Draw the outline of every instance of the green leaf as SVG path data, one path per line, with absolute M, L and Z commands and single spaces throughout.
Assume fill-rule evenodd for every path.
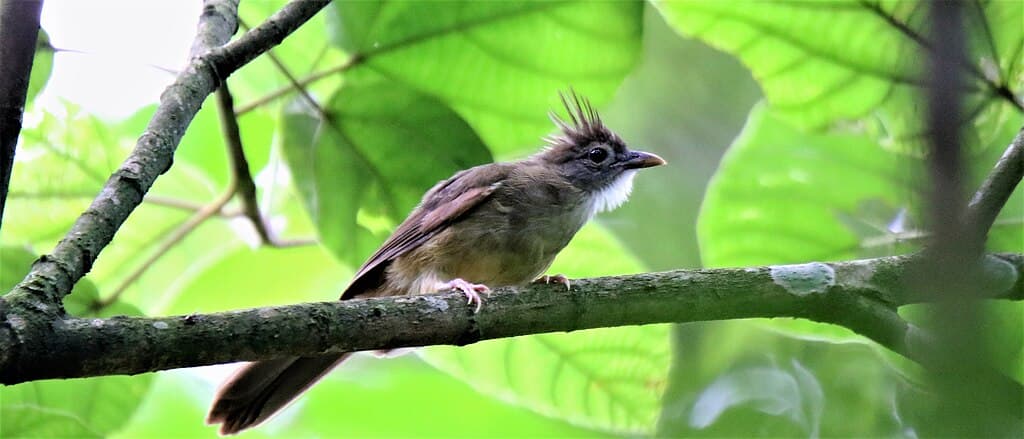
M 555 333 L 488 341 L 461 348 L 447 347 L 431 347 L 418 352 L 431 364 L 465 381 L 481 392 L 558 419 L 564 419 L 574 424 L 611 432 L 628 433 L 650 433 L 654 429 L 668 370 L 669 355 L 668 324 L 647 326 L 599 329 L 568 333 Z M 622 246 L 610 239 L 610 235 L 594 224 L 584 228 L 559 256 L 550 272 L 578 277 L 639 272 L 643 269 Z
M 606 103 L 624 77 L 632 70 L 640 49 L 642 3 L 633 1 L 599 2 L 544 1 L 540 2 L 381 1 L 377 2 L 337 2 L 329 10 L 328 23 L 334 43 L 361 61 L 352 70 L 372 70 L 405 85 L 437 97 L 457 111 L 479 134 L 496 153 L 531 150 L 538 146 L 540 136 L 552 130 L 546 116 L 549 111 L 559 107 L 557 92 L 572 87 L 599 104 Z
M 906 423 L 904 409 L 893 405 L 897 397 L 926 397 L 915 390 L 869 346 L 857 343 L 810 343 L 768 331 L 744 321 L 728 321 L 679 325 L 674 330 L 675 349 L 671 381 L 664 398 L 664 408 L 659 421 L 659 437 L 903 437 L 914 430 L 914 425 Z
M 752 70 L 775 113 L 802 128 L 842 127 L 870 131 L 890 140 L 909 140 L 922 131 L 918 102 L 925 82 L 920 76 L 928 52 L 926 40 L 926 2 L 845 0 L 828 2 L 688 2 L 656 1 L 656 5 L 669 22 L 683 35 L 695 37 L 736 56 Z M 974 52 L 960 72 L 968 82 L 966 107 L 970 118 L 996 103 L 1013 105 L 1012 98 L 997 95 L 996 90 L 1002 88 L 1019 91 L 1024 82 L 1018 73 L 1022 66 L 1021 50 L 1024 34 L 1019 18 L 1024 15 L 1024 3 L 995 1 L 964 8 L 968 27 L 969 46 Z
M 154 375 L 148 374 L 133 377 L 119 376 L 71 380 L 31 382 L 0 388 L 0 435 L 6 437 L 105 437 L 125 425 L 145 397 Z
M 489 152 L 469 126 L 440 101 L 389 81 L 376 78 L 358 83 L 348 83 L 331 99 L 326 120 L 296 109 L 282 115 L 282 145 L 295 182 L 310 214 L 317 226 L 323 243 L 343 261 L 356 266 L 383 240 L 383 231 L 389 229 L 387 221 L 395 225 L 417 204 L 423 193 L 436 183 L 449 177 L 457 171 L 491 161 Z M 373 216 L 386 218 L 383 227 L 374 224 Z M 368 226 L 379 231 L 376 235 L 368 233 Z
M 27 275 L 32 263 L 36 259 L 36 255 L 24 248 L 12 246 L 0 246 L 0 295 L 8 293 L 15 286 Z
M 896 239 L 886 241 L 904 211 L 912 217 L 916 211 L 909 201 L 915 192 L 914 176 L 920 173 L 919 160 L 883 149 L 865 137 L 852 135 L 806 134 L 792 127 L 773 112 L 761 106 L 752 111 L 746 126 L 725 157 L 709 186 L 699 219 L 698 232 L 704 264 L 709 267 L 742 266 L 804 262 L 811 260 L 841 260 L 892 252 L 903 245 Z
M 168 287 L 163 293 L 168 298 L 156 307 L 163 314 L 184 314 L 200 312 L 212 312 L 262 306 L 286 305 L 297 303 L 337 299 L 351 275 L 351 271 L 339 266 L 326 250 L 319 246 L 306 246 L 277 249 L 269 248 L 253 249 L 241 246 L 234 246 L 224 250 L 207 263 L 203 264 L 178 284 Z
M 49 36 L 43 29 L 39 29 L 37 42 L 29 82 L 26 103 L 32 102 L 34 98 L 43 88 L 51 75 L 55 50 L 50 44 Z
M 906 253 L 918 248 L 926 235 L 921 228 L 921 202 L 917 194 L 920 178 L 924 171 L 921 159 L 882 147 L 867 137 L 848 134 L 808 134 L 794 128 L 773 111 L 761 106 L 753 111 L 746 127 L 731 148 L 709 186 L 699 219 L 698 234 L 705 266 L 749 266 L 827 260 L 844 260 Z M 801 320 L 772 320 L 759 323 L 772 329 L 805 339 L 841 342 L 866 340 L 844 328 Z M 1011 201 L 999 219 L 1010 226 L 996 226 L 989 243 L 990 250 L 1021 251 L 1024 237 L 1020 222 L 1020 208 Z M 1005 129 L 974 157 L 975 185 L 1002 150 L 1003 140 L 1013 136 L 1012 130 Z M 1018 189 L 1012 200 L 1019 200 L 1024 190 Z

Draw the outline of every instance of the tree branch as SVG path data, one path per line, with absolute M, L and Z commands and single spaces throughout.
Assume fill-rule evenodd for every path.
M 6 297 L 9 302 L 21 301 L 42 303 L 52 316 L 59 308 L 60 299 L 71 291 L 73 285 L 87 273 L 100 252 L 111 240 L 119 227 L 142 201 L 145 194 L 157 178 L 171 166 L 173 154 L 187 127 L 205 99 L 234 71 L 275 45 L 319 11 L 330 0 L 298 0 L 290 2 L 272 17 L 235 41 L 224 45 L 237 28 L 236 13 L 238 0 L 207 0 L 192 49 L 192 60 L 163 94 L 157 110 L 135 148 L 119 169 L 113 174 L 97 197 L 51 254 L 42 256 L 35 264 L 25 280 Z
M 33 380 L 136 373 L 247 360 L 262 360 L 284 356 L 445 344 L 464 345 L 483 340 L 540 333 L 616 326 L 762 317 L 797 317 L 847 326 L 899 352 L 906 352 L 912 328 L 892 313 L 895 307 L 916 300 L 905 293 L 905 274 L 916 257 L 899 256 L 858 261 L 747 268 L 678 271 L 577 280 L 570 292 L 559 286 L 535 285 L 519 289 L 501 289 L 491 296 L 480 313 L 475 315 L 461 293 L 311 303 L 210 314 L 166 317 L 67 318 L 50 325 L 30 327 L 19 324 L 21 316 L 9 310 L 7 319 L 20 345 L 20 357 L 0 360 L 0 383 L 11 384 Z M 982 286 L 988 297 L 1024 300 L 1024 254 L 1002 254 L 985 257 L 991 281 Z M 880 314 L 885 314 L 894 325 L 875 325 Z
M 42 4 L 41 0 L 0 2 L 0 61 L 0 225 L 6 203 L 17 141 L 20 133 L 38 35 Z
M 1022 127 L 981 186 L 971 200 L 967 208 L 968 224 L 981 240 L 993 226 L 999 213 L 1012 194 L 1024 175 L 1024 127 Z

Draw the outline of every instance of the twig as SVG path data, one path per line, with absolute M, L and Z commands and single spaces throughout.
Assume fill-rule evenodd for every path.
M 185 237 L 205 221 L 218 213 L 230 200 L 236 192 L 236 188 L 232 182 L 223 194 L 213 201 L 199 209 L 196 213 L 185 221 L 167 236 L 157 249 L 119 284 L 110 295 L 100 300 L 95 304 L 94 309 L 101 309 L 112 304 L 118 300 L 123 293 L 163 256 L 176 245 L 180 243 Z
M 27 0 L 14 2 L 5 1 L 0 3 L 0 62 L 0 225 L 6 203 L 17 142 L 22 126 L 22 119 L 27 97 L 29 83 L 37 41 L 42 4 L 42 0 Z
M 272 240 L 258 206 L 256 188 L 243 147 L 239 126 L 233 110 L 233 98 L 226 82 L 217 91 L 218 112 L 221 124 L 221 130 L 225 141 L 232 171 L 232 179 L 242 203 L 242 213 L 249 218 L 262 242 L 268 243 Z
M 999 213 L 1005 205 L 1024 175 L 1024 127 L 1022 127 L 973 197 L 967 207 L 968 224 L 974 231 L 977 239 L 983 240 L 988 231 L 994 224 Z
M 284 64 L 272 49 L 265 52 L 268 58 L 278 71 L 282 73 L 288 81 L 291 88 L 300 94 L 303 98 L 316 112 L 322 118 L 326 117 L 323 109 L 304 86 L 299 84 L 296 78 Z M 248 28 L 244 22 L 240 21 L 240 25 L 244 28 Z
M 144 198 L 144 203 L 152 204 L 152 205 L 172 208 L 192 212 L 196 212 L 204 208 L 206 204 L 201 203 L 177 198 L 151 194 L 147 194 Z M 223 216 L 227 216 L 223 210 L 217 213 Z
M 343 63 L 323 71 L 315 73 L 295 81 L 249 103 L 242 105 L 235 109 L 236 116 L 240 116 L 262 106 L 296 91 L 296 86 L 302 89 L 311 84 L 327 77 L 342 73 L 362 62 L 363 58 L 357 55 L 351 57 Z
M 233 110 L 233 98 L 226 82 L 217 90 L 218 104 L 218 110 L 220 117 L 222 130 L 231 163 L 233 183 L 241 200 L 243 215 L 247 217 L 254 227 L 262 243 L 274 247 L 286 247 L 317 244 L 317 240 L 291 240 L 281 241 L 275 237 L 260 211 L 257 199 L 256 187 L 245 154 L 237 118 Z

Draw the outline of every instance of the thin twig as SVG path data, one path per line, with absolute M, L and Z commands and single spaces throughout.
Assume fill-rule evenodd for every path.
M 256 187 L 245 154 L 237 118 L 233 110 L 233 98 L 226 82 L 217 90 L 218 106 L 222 130 L 231 164 L 233 181 L 242 204 L 242 214 L 249 219 L 261 240 L 262 244 L 274 247 L 288 247 L 318 244 L 318 241 L 310 239 L 278 240 L 260 211 L 257 198 Z
M 173 231 L 166 238 L 155 251 L 123 280 L 113 291 L 110 295 L 100 300 L 95 304 L 94 309 L 101 309 L 112 304 L 118 300 L 123 293 L 163 256 L 176 245 L 180 243 L 183 239 L 205 221 L 218 213 L 229 202 L 236 192 L 236 188 L 232 182 L 225 192 L 216 199 L 204 206 Z
M 267 57 L 279 72 L 283 74 L 289 83 L 290 88 L 300 94 L 303 98 L 316 112 L 322 118 L 326 117 L 323 109 L 308 91 L 305 86 L 301 85 L 295 77 L 276 54 L 273 49 L 266 51 Z M 243 21 L 239 20 L 240 25 L 245 29 L 249 28 Z
M 268 94 L 254 100 L 235 109 L 236 116 L 240 116 L 262 106 L 296 91 L 297 88 L 302 89 L 311 84 L 325 78 L 342 73 L 357 65 L 362 62 L 362 57 L 357 55 L 351 57 L 343 63 L 323 71 L 321 71 L 299 79 Z
M 163 207 L 167 207 L 192 212 L 196 212 L 204 208 L 206 204 L 183 199 L 158 195 L 147 194 L 144 199 L 144 203 Z M 222 209 L 218 214 L 222 216 L 228 216 Z
M 226 82 L 216 92 L 222 133 L 224 137 L 232 172 L 232 178 L 242 204 L 242 210 L 245 216 L 249 218 L 262 242 L 269 244 L 272 240 L 258 206 L 256 188 L 244 150 L 237 119 L 233 111 L 233 98 Z

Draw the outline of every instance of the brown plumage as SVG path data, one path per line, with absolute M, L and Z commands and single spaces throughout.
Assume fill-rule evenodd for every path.
M 653 154 L 630 151 L 619 137 L 605 127 L 589 103 L 573 95 L 562 98 L 569 115 L 569 121 L 553 117 L 561 133 L 547 138 L 548 148 L 519 162 L 486 164 L 459 172 L 427 191 L 421 202 L 358 271 L 340 299 L 411 294 L 425 294 L 444 289 L 461 289 L 479 308 L 479 293 L 493 287 L 524 285 L 540 276 L 583 224 L 598 211 L 613 208 L 625 201 L 635 170 L 665 163 Z M 216 396 L 206 422 L 221 423 L 221 434 L 233 434 L 262 422 L 287 405 L 350 354 L 285 358 L 248 364 L 225 383 Z

